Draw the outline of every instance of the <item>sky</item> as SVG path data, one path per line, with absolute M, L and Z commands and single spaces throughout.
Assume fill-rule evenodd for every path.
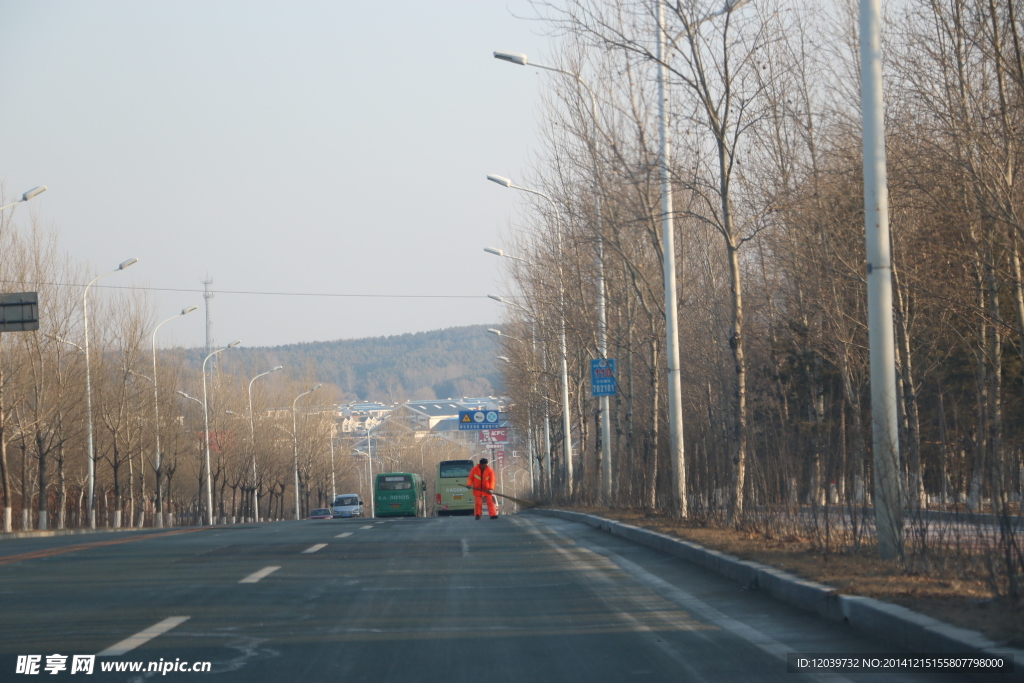
M 524 0 L 361 0 L 197 1 L 191 0 L 58 2 L 46 0 L 0 0 L 0 179 L 9 202 L 39 184 L 49 191 L 16 208 L 15 220 L 24 226 L 31 214 L 60 231 L 62 247 L 97 275 L 134 256 L 140 262 L 99 284 L 200 291 L 207 274 L 213 281 L 212 319 L 218 344 L 240 338 L 247 347 L 387 335 L 498 321 L 500 305 L 485 296 L 504 292 L 497 259 L 481 250 L 501 243 L 524 198 L 485 179 L 487 173 L 521 178 L 535 150 L 541 90 L 550 76 L 493 59 L 493 50 L 524 52 L 535 58 L 551 57 L 552 43 Z M 206 334 L 199 291 L 152 291 L 159 321 L 194 303 L 201 310 L 161 328 L 159 345 L 203 346 Z M 468 298 L 367 298 L 234 294 L 226 292 L 422 295 Z

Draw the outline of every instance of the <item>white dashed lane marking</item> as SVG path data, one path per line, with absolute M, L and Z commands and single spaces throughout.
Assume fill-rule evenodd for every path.
M 353 532 L 344 532 L 338 535 L 334 538 L 345 538 L 352 535 Z
M 315 553 L 328 545 L 325 543 L 319 543 L 321 544 L 316 544 L 307 549 L 301 552 L 304 554 Z
M 280 569 L 280 566 L 268 566 L 240 580 L 239 583 L 257 583 L 263 578 Z
M 189 619 L 189 616 L 175 616 L 166 619 L 100 652 L 96 656 L 120 656 L 130 651 L 156 637 L 174 628 Z
M 365 530 L 375 528 L 371 525 L 365 525 L 367 526 L 362 526 L 361 529 Z

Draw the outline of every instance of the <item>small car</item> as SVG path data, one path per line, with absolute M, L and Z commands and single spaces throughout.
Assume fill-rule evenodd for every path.
M 333 502 L 333 517 L 338 518 L 363 517 L 363 503 L 357 494 L 339 494 Z
M 322 509 L 315 509 L 310 512 L 308 519 L 333 519 L 333 511 L 327 507 Z

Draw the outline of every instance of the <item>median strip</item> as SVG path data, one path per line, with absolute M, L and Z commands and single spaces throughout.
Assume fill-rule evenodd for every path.
M 240 580 L 239 583 L 257 583 L 263 578 L 280 569 L 280 566 L 268 566 Z
M 97 656 L 120 656 L 130 651 L 156 637 L 174 628 L 189 619 L 189 616 L 175 616 L 166 619 L 98 653 Z
M 316 544 L 307 549 L 301 552 L 304 554 L 308 554 L 317 552 L 328 545 L 325 543 L 319 543 L 321 544 Z

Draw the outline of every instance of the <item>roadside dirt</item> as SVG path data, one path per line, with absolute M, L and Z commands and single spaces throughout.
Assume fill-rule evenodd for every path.
M 1004 598 L 995 600 L 983 576 L 950 577 L 904 572 L 897 563 L 880 560 L 873 555 L 874 548 L 851 552 L 824 554 L 807 538 L 767 538 L 762 534 L 730 528 L 709 527 L 680 522 L 667 516 L 649 515 L 639 511 L 598 508 L 576 508 L 575 510 L 610 518 L 675 536 L 722 552 L 782 569 L 802 577 L 836 587 L 842 593 L 876 598 L 901 605 L 953 625 L 979 631 L 997 643 L 1024 649 L 1024 604 Z

